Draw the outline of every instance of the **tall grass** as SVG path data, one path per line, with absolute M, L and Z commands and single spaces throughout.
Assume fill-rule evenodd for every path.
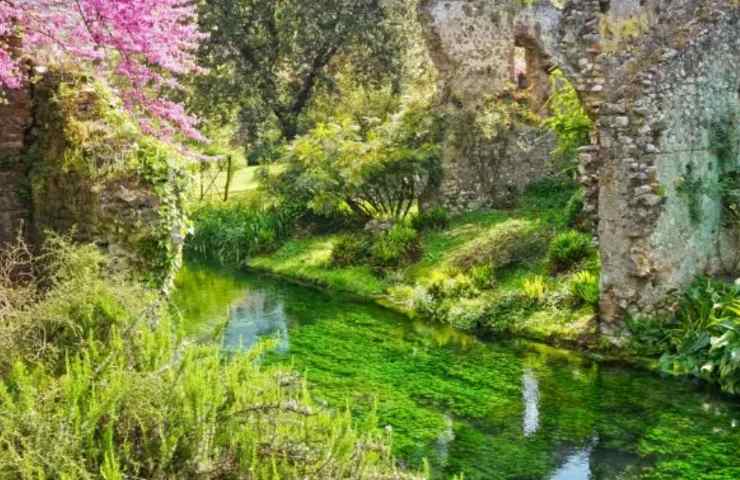
M 298 214 L 288 208 L 258 207 L 248 203 L 207 203 L 196 208 L 192 215 L 193 231 L 186 240 L 185 252 L 189 257 L 204 260 L 215 261 L 224 265 L 241 266 L 253 255 L 269 252 L 277 248 L 291 233 Z
M 302 380 L 289 370 L 260 368 L 258 350 L 225 358 L 216 347 L 191 346 L 178 342 L 173 333 L 173 324 L 157 296 L 123 277 L 110 274 L 106 261 L 94 247 L 75 247 L 56 239 L 40 260 L 24 254 L 4 255 L 0 267 L 0 285 L 4 294 L 0 314 L 0 479 L 208 479 L 248 478 L 253 479 L 398 479 L 419 477 L 398 471 L 392 458 L 386 434 L 376 430 L 376 418 L 370 418 L 367 425 L 355 425 L 347 413 L 331 413 L 316 407 Z M 41 282 L 29 274 L 40 268 L 45 271 Z

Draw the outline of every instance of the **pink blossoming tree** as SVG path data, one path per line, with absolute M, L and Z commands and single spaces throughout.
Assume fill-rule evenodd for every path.
M 163 97 L 163 90 L 180 88 L 177 77 L 197 71 L 194 54 L 202 35 L 197 28 L 195 4 L 188 0 L 0 0 L 0 90 L 19 88 L 27 79 L 22 65 L 28 61 L 38 67 L 67 63 L 86 64 L 113 79 L 126 108 L 134 114 L 147 132 L 167 137 L 178 131 L 194 139 L 203 139 L 196 127 L 196 119 L 187 113 L 182 105 Z

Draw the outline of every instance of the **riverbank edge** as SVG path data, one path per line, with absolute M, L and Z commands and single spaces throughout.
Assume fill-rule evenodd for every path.
M 659 374 L 667 374 L 659 367 L 657 359 L 631 355 L 623 351 L 606 351 L 597 345 L 584 343 L 552 336 L 543 337 L 530 334 L 526 332 L 516 332 L 508 334 L 509 338 L 519 339 L 573 352 L 598 363 L 604 365 L 635 368 Z M 248 264 L 242 268 L 247 272 L 266 276 L 285 282 L 319 291 L 327 294 L 338 293 L 360 303 L 370 303 L 403 316 L 411 320 L 415 318 L 412 312 L 389 299 L 387 295 L 374 296 L 361 294 L 355 291 L 332 286 L 318 279 L 299 275 L 290 275 L 265 267 Z M 482 341 L 490 341 L 496 337 L 481 334 L 477 332 L 468 332 Z

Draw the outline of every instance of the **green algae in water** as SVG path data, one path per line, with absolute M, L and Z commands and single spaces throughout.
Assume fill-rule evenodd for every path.
M 255 276 L 234 274 L 205 267 L 189 266 L 181 272 L 177 297 L 190 331 L 198 331 L 231 318 L 224 335 L 224 349 L 247 348 L 261 337 L 278 337 L 277 348 L 265 357 L 267 363 L 287 363 L 307 375 L 315 399 L 335 409 L 349 405 L 358 421 L 366 418 L 376 405 L 380 426 L 394 429 L 394 450 L 401 461 L 416 468 L 427 457 L 435 478 L 447 478 L 463 472 L 466 480 L 513 479 L 577 480 L 582 479 L 740 479 L 740 404 L 731 398 L 721 397 L 696 385 L 633 370 L 603 366 L 570 353 L 521 342 L 486 343 L 450 329 L 410 321 L 384 309 Z

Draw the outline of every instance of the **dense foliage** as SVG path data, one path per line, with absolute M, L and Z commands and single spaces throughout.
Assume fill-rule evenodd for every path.
M 196 102 L 207 114 L 228 118 L 236 111 L 246 141 L 252 148 L 270 140 L 271 130 L 277 130 L 279 136 L 289 141 L 301 133 L 300 122 L 318 88 L 330 84 L 337 63 L 350 63 L 369 80 L 388 75 L 397 69 L 399 45 L 388 20 L 386 10 L 379 0 L 326 0 L 322 2 L 257 0 L 202 1 L 198 2 L 201 28 L 210 34 L 210 39 L 203 43 L 199 56 L 203 65 L 210 68 L 210 73 L 198 86 L 204 92 Z
M 241 267 L 253 255 L 274 250 L 294 229 L 299 212 L 286 209 L 279 209 L 240 202 L 226 203 L 210 202 L 198 205 L 192 213 L 193 230 L 186 240 L 185 254 L 191 258 L 214 261 L 234 267 Z
M 554 153 L 558 157 L 569 163 L 571 167 L 575 164 L 577 149 L 590 143 L 590 135 L 593 127 L 593 123 L 586 113 L 573 85 L 568 81 L 560 70 L 555 70 L 551 75 L 552 94 L 548 102 L 548 106 L 551 112 L 549 116 L 544 120 L 544 124 L 555 132 L 558 138 L 558 145 Z
M 284 160 L 288 165 L 287 170 L 268 182 L 268 190 L 281 199 L 283 204 L 294 202 L 298 199 L 317 214 L 330 215 L 348 211 L 360 218 L 368 219 L 381 217 L 402 220 L 417 206 L 420 197 L 436 185 L 440 171 L 440 118 L 432 112 L 428 100 L 409 98 L 398 113 L 386 115 L 386 119 L 380 118 L 371 119 L 366 127 L 353 122 L 351 117 L 339 118 L 339 123 L 320 124 L 305 135 L 295 140 L 288 149 Z
M 682 298 L 675 316 L 666 320 L 633 319 L 629 324 L 635 338 L 632 346 L 640 353 L 662 354 L 661 365 L 665 371 L 681 375 L 691 375 L 718 384 L 727 392 L 736 394 L 740 393 L 740 286 L 707 279 L 698 279 Z
M 330 414 L 313 404 L 301 379 L 285 369 L 262 369 L 257 364 L 261 349 L 224 359 L 216 347 L 181 344 L 174 338 L 170 318 L 157 296 L 120 276 L 111 274 L 105 260 L 93 246 L 74 247 L 58 238 L 48 244 L 43 258 L 32 257 L 22 246 L 4 251 L 0 263 L 0 427 L 0 478 L 17 479 L 60 478 L 64 479 L 185 478 L 219 479 L 228 478 L 354 478 L 392 479 L 413 478 L 396 470 L 384 434 L 375 431 L 376 418 L 368 418 L 369 435 L 359 433 L 348 414 Z M 31 275 L 37 267 L 44 269 L 43 278 Z

